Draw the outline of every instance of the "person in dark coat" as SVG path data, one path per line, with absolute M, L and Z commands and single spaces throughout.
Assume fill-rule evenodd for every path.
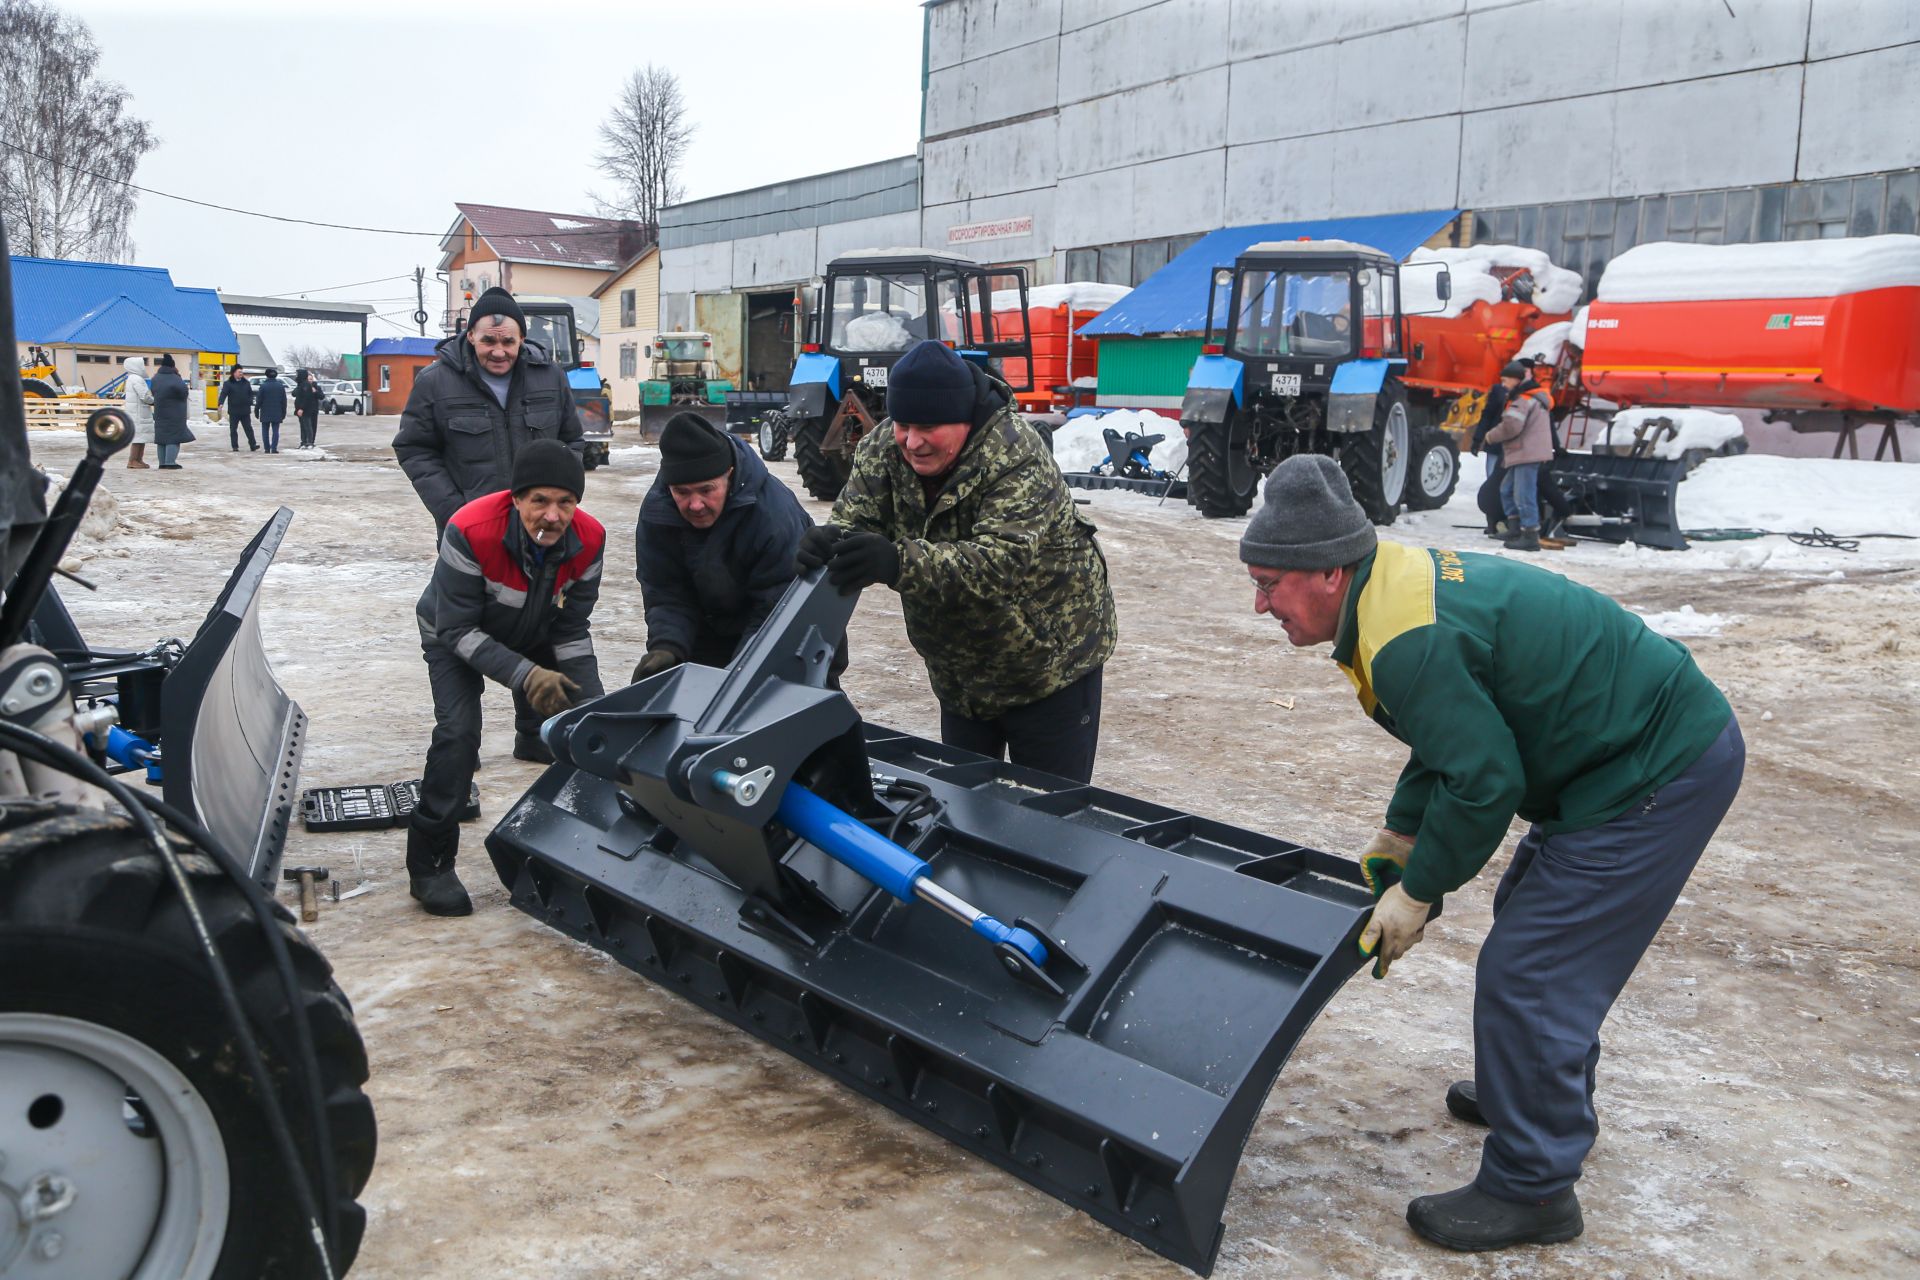
M 250 451 L 258 451 L 250 419 L 255 396 L 254 388 L 237 365 L 231 369 L 219 392 L 218 406 L 227 413 L 231 448 L 237 452 L 240 433 L 245 433 Z
M 295 414 L 299 422 L 300 439 L 299 448 L 314 448 L 317 444 L 317 423 L 322 393 L 317 380 L 308 369 L 299 369 L 296 374 L 293 397 Z
M 287 389 L 285 383 L 279 380 L 275 368 L 267 367 L 263 381 L 257 391 L 256 406 L 260 421 L 262 441 L 265 451 L 271 453 L 279 453 L 279 431 L 287 411 Z
M 1500 377 L 1487 393 L 1481 414 L 1471 436 L 1471 451 L 1478 455 L 1484 448 L 1489 459 L 1486 475 L 1476 495 L 1476 501 L 1486 520 L 1484 532 L 1488 537 L 1504 537 L 1503 521 L 1504 513 L 1500 497 L 1502 450 L 1500 444 L 1487 444 L 1485 438 L 1488 432 L 1499 423 L 1514 389 L 1524 378 L 1525 370 L 1516 362 L 1505 366 Z
M 159 367 L 150 382 L 153 399 L 154 440 L 157 445 L 160 469 L 183 469 L 177 460 L 180 445 L 194 441 L 195 437 L 187 426 L 189 390 L 185 380 L 181 378 L 171 355 L 163 354 L 159 360 Z
M 539 345 L 525 343 L 525 317 L 512 295 L 497 287 L 486 290 L 473 304 L 466 329 L 436 345 L 436 360 L 416 376 L 393 443 L 397 459 L 440 530 L 463 503 L 506 487 L 517 453 L 535 439 L 557 439 L 578 455 L 583 455 L 582 429 L 565 373 Z
M 696 415 L 684 412 L 669 420 L 660 437 L 661 469 L 640 510 L 636 524 L 636 577 L 641 585 L 647 629 L 647 653 L 632 672 L 635 682 L 689 660 L 708 666 L 726 666 L 743 641 L 759 628 L 795 576 L 795 555 L 802 534 L 813 524 L 794 495 L 770 473 L 753 449 Z

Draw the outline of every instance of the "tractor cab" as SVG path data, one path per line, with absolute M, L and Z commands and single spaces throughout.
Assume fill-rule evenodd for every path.
M 1261 478 L 1292 453 L 1317 453 L 1338 458 L 1356 497 L 1376 523 L 1390 523 L 1407 498 L 1408 465 L 1424 447 L 1437 447 L 1411 419 L 1404 373 L 1408 359 L 1400 286 L 1401 264 L 1380 249 L 1339 239 L 1259 242 L 1240 254 L 1233 267 L 1214 271 L 1206 334 L 1182 403 L 1182 425 L 1189 438 L 1189 500 L 1208 516 L 1241 515 L 1249 509 Z M 1451 287 L 1443 268 L 1434 289 L 1444 300 Z
M 861 250 L 830 262 L 805 343 L 790 380 L 790 397 L 780 428 L 793 443 L 799 475 L 813 497 L 832 500 L 844 485 L 858 440 L 885 417 L 885 393 L 892 364 L 911 346 L 924 339 L 942 340 L 964 357 L 998 373 L 1000 361 L 1013 358 L 1031 365 L 1024 268 L 986 267 L 966 257 L 917 248 Z
M 589 470 L 608 463 L 612 437 L 610 396 L 597 369 L 584 359 L 585 340 L 580 337 L 574 306 L 567 298 L 557 296 L 515 295 L 526 320 L 526 340 L 538 344 L 565 373 L 581 425 L 584 444 L 583 461 Z

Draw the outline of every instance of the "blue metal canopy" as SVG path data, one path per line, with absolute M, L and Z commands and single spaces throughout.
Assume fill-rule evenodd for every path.
M 165 269 L 116 264 L 12 257 L 16 335 L 20 342 L 217 353 L 237 353 L 238 341 L 213 290 L 177 287 Z
M 1207 234 L 1078 331 L 1083 337 L 1201 332 L 1205 327 L 1212 269 L 1232 265 L 1237 255 L 1253 244 L 1271 240 L 1338 239 L 1369 245 L 1402 260 L 1458 215 L 1459 209 L 1446 209 L 1387 215 L 1265 224 L 1225 228 Z

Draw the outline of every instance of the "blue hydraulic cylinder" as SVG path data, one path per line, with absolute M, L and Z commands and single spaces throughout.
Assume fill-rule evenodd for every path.
M 108 758 L 128 769 L 143 768 L 147 769 L 147 782 L 158 785 L 163 779 L 162 765 L 157 758 L 158 753 L 151 743 L 117 725 L 110 725 L 104 751 Z
M 775 815 L 787 828 L 902 901 L 920 899 L 949 914 L 992 943 L 1008 943 L 1026 955 L 1035 965 L 1044 966 L 1048 956 L 1046 946 L 1027 929 L 1008 926 L 977 909 L 930 880 L 930 864 L 796 782 L 787 784 Z M 726 790 L 725 774 L 715 774 L 715 789 Z

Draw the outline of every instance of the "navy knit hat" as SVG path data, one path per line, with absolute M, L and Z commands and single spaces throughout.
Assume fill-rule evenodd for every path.
M 514 320 L 524 338 L 527 328 L 525 316 L 520 306 L 510 293 L 496 285 L 485 290 L 470 308 L 468 323 L 470 328 L 478 328 L 481 320 L 486 316 L 497 315 L 505 316 Z
M 689 412 L 682 412 L 671 418 L 662 429 L 659 442 L 661 457 L 659 480 L 670 486 L 698 484 L 717 478 L 731 469 L 735 463 L 734 449 L 729 437 L 700 416 Z
M 915 344 L 893 365 L 888 378 L 887 413 L 897 423 L 921 426 L 973 422 L 976 390 L 972 369 L 941 341 L 928 339 Z
M 511 491 L 516 495 L 536 487 L 554 487 L 573 493 L 577 499 L 584 496 L 585 470 L 581 457 L 567 446 L 556 439 L 538 439 L 521 448 L 515 458 L 511 476 Z
M 1248 565 L 1286 570 L 1325 570 L 1353 564 L 1377 547 L 1377 532 L 1356 500 L 1338 462 L 1323 455 L 1296 455 L 1283 459 L 1265 482 L 1263 506 L 1251 517 L 1240 543 L 1240 559 Z

